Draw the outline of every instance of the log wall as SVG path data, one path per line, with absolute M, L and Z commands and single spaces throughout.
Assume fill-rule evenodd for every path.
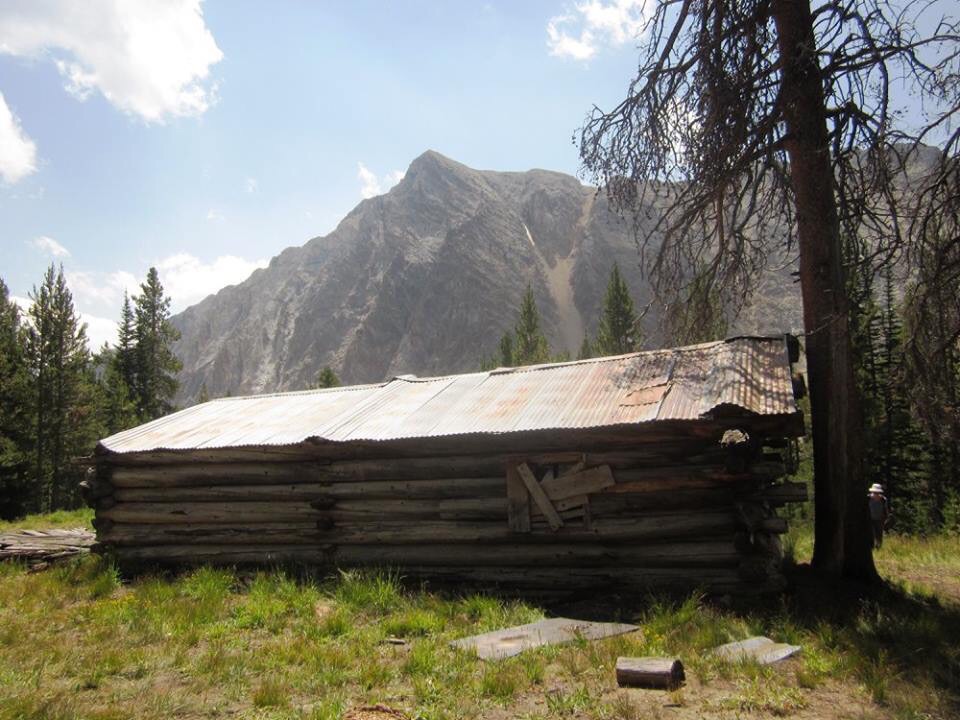
M 602 585 L 650 586 L 684 589 L 699 587 L 715 592 L 769 591 L 781 587 L 779 534 L 787 529 L 775 508 L 805 498 L 805 487 L 782 480 L 785 470 L 781 457 L 753 440 L 749 449 L 722 448 L 714 432 L 711 437 L 598 451 L 459 454 L 425 458 L 325 458 L 314 451 L 275 453 L 260 462 L 246 449 L 241 457 L 209 451 L 154 463 L 125 462 L 122 456 L 102 458 L 84 490 L 96 513 L 98 549 L 112 553 L 123 568 L 204 563 L 238 565 L 304 564 L 326 568 L 366 566 L 396 567 L 405 575 L 461 584 L 527 591 L 586 588 Z

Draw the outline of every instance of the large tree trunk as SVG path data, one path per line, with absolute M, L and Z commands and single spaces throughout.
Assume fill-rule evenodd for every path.
M 774 0 L 771 11 L 777 28 L 781 68 L 781 102 L 787 130 L 786 147 L 790 163 L 790 176 L 796 202 L 796 215 L 814 446 L 815 523 L 814 566 L 827 574 L 871 580 L 875 578 L 861 449 L 862 426 L 853 368 L 849 321 L 849 306 L 842 263 L 839 223 L 831 164 L 823 87 L 816 55 L 811 11 L 808 0 Z

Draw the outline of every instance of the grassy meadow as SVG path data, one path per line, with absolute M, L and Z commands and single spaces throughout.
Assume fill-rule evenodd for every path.
M 580 606 L 552 608 L 476 595 L 450 596 L 410 587 L 395 575 L 347 572 L 328 579 L 298 580 L 282 572 L 240 573 L 201 568 L 175 577 L 143 577 L 123 584 L 110 563 L 92 556 L 34 573 L 15 563 L 0 564 L 0 720 L 39 718 L 340 718 L 352 706 L 383 703 L 418 718 L 765 718 L 769 717 L 950 718 L 960 714 L 960 541 L 956 538 L 918 539 L 891 537 L 877 558 L 891 584 L 867 597 L 807 583 L 800 568 L 795 592 L 747 608 L 701 598 L 597 598 Z M 504 661 L 487 664 L 449 646 L 451 639 L 537 619 L 551 612 L 637 622 L 643 630 L 617 638 L 534 650 Z M 674 692 L 617 689 L 613 673 L 618 655 L 677 655 L 686 665 L 688 684 Z M 775 667 L 718 661 L 704 651 L 754 633 L 803 646 L 803 653 Z M 799 531 L 788 538 L 789 549 L 800 562 L 810 550 L 810 534 Z M 57 518 L 66 528 L 84 524 L 83 515 Z M 51 526 L 36 517 L 28 525 Z

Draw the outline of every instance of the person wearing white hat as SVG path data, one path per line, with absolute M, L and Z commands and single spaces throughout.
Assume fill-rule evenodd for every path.
M 873 483 L 868 490 L 868 502 L 873 532 L 873 540 L 874 548 L 878 549 L 882 546 L 884 529 L 887 523 L 890 514 L 888 502 L 885 496 L 883 486 L 878 483 Z

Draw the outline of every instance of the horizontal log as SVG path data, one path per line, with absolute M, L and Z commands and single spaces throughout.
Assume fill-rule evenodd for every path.
M 333 499 L 401 499 L 487 498 L 504 496 L 506 480 L 501 476 L 486 478 L 456 478 L 433 480 L 402 480 L 259 484 L 210 484 L 192 487 L 149 487 L 125 488 L 115 491 L 116 500 L 130 502 L 171 502 L 194 501 L 205 502 L 227 500 L 272 500 L 279 501 L 303 498 L 307 501 L 325 497 Z
M 564 542 L 571 538 L 606 540 L 659 540 L 696 536 L 733 536 L 736 526 L 732 513 L 721 511 L 705 511 L 698 513 L 669 513 L 632 518 L 592 519 L 589 529 L 582 524 L 567 523 L 555 532 L 535 527 L 529 535 L 511 532 L 505 521 L 495 522 L 454 522 L 432 521 L 409 523 L 389 520 L 358 522 L 340 522 L 324 536 L 330 541 L 345 544 L 420 542 L 470 543 L 484 541 L 509 540 L 539 542 Z
M 276 522 L 319 519 L 322 515 L 308 504 L 301 502 L 221 502 L 199 503 L 120 503 L 110 509 L 98 512 L 98 517 L 121 523 L 166 524 L 206 523 L 228 523 L 234 525 L 263 522 Z
M 171 503 L 233 501 L 299 501 L 308 502 L 320 498 L 332 497 L 329 486 L 321 483 L 288 483 L 284 484 L 254 485 L 222 485 L 199 487 L 162 487 L 140 488 L 121 488 L 115 491 L 114 496 L 117 501 L 136 503 L 164 502 Z
M 325 562 L 353 565 L 401 566 L 410 565 L 432 566 L 467 565 L 491 567 L 601 567 L 622 565 L 652 567 L 738 567 L 745 558 L 735 550 L 730 538 L 636 546 L 600 544 L 594 542 L 550 543 L 493 543 L 466 545 L 446 545 L 434 543 L 391 545 L 348 545 L 327 543 L 316 531 L 305 528 L 295 531 L 283 529 L 262 530 L 256 533 L 232 531 L 215 527 L 200 533 L 195 528 L 186 533 L 172 526 L 159 531 L 147 527 L 128 532 L 115 530 L 103 541 L 120 548 L 141 548 L 145 551 L 137 556 L 148 557 L 163 555 L 162 549 L 155 554 L 148 548 L 189 547 L 197 549 L 197 558 L 209 554 L 202 548 L 295 546 L 288 549 L 318 552 Z
M 260 533 L 268 531 L 300 533 L 326 543 L 349 544 L 522 542 L 543 543 L 580 541 L 597 542 L 638 540 L 656 542 L 677 538 L 733 537 L 737 526 L 731 512 L 706 511 L 698 513 L 667 513 L 635 518 L 599 518 L 592 521 L 590 527 L 569 523 L 555 533 L 542 529 L 524 535 L 510 531 L 505 521 L 451 521 L 435 520 L 413 523 L 381 518 L 339 523 L 334 527 L 319 527 L 312 517 L 297 517 L 285 520 L 272 518 L 246 520 L 232 513 L 228 522 L 221 520 L 210 521 L 176 515 L 161 521 L 157 514 L 150 514 L 145 522 L 135 516 L 127 520 L 115 522 L 106 518 L 98 518 L 98 528 L 104 542 L 133 543 L 165 542 L 169 538 L 214 532 L 237 538 L 251 537 L 255 544 Z M 116 514 L 126 503 L 106 512 Z
M 314 443 L 304 443 L 299 445 L 283 446 L 265 446 L 234 448 L 222 448 L 179 450 L 158 450 L 142 452 L 118 454 L 99 450 L 95 456 L 95 461 L 98 468 L 143 466 L 147 467 L 229 463 L 265 463 L 278 464 L 302 462 L 314 462 L 322 456 Z
M 782 464 L 770 463 L 756 463 L 747 471 L 740 473 L 730 473 L 724 467 L 713 464 L 695 464 L 691 462 L 657 467 L 626 467 L 614 472 L 616 485 L 606 488 L 601 492 L 617 492 L 617 488 L 629 484 L 646 485 L 651 488 L 659 486 L 665 489 L 683 484 L 693 487 L 700 486 L 743 483 L 744 484 L 756 483 L 781 477 L 787 472 Z
M 253 545 L 260 543 L 267 545 L 308 545 L 315 546 L 322 541 L 326 532 L 318 528 L 316 522 L 293 522 L 263 523 L 241 526 L 235 526 L 213 523 L 176 524 L 170 525 L 148 524 L 113 524 L 109 530 L 97 534 L 102 543 L 118 546 L 174 545 L 180 544 Z
M 135 461 L 125 465 L 122 456 L 113 457 L 109 469 L 112 481 L 118 487 L 135 488 L 193 486 L 220 484 L 234 485 L 302 482 L 323 482 L 385 480 L 419 480 L 453 478 L 481 478 L 504 477 L 506 464 L 518 456 L 507 454 L 462 455 L 435 457 L 403 457 L 366 460 L 317 460 L 312 462 L 270 461 L 271 453 L 263 453 L 258 461 L 228 462 L 210 462 L 185 456 L 179 461 L 147 466 Z M 659 467 L 670 468 L 689 465 L 715 468 L 723 466 L 724 454 L 717 452 L 694 454 L 687 452 L 670 453 L 657 449 L 624 451 L 592 452 L 585 455 L 589 467 L 609 465 L 614 471 L 642 467 L 649 473 Z M 536 458 L 551 457 L 532 453 L 529 462 L 537 464 Z M 583 457 L 583 453 L 575 453 L 574 457 Z M 670 472 L 666 477 L 673 477 L 677 474 Z
M 751 496 L 755 501 L 767 502 L 775 506 L 781 506 L 789 503 L 804 502 L 808 499 L 808 492 L 807 487 L 804 483 L 789 482 L 788 481 L 762 489 Z
M 653 512 L 677 511 L 685 509 L 696 512 L 706 508 L 713 509 L 732 508 L 742 494 L 731 488 L 713 488 L 709 489 L 667 491 L 621 494 L 603 494 L 590 496 L 590 510 L 593 517 L 635 515 Z
M 599 544 L 595 543 L 503 544 L 448 545 L 438 544 L 394 545 L 337 545 L 333 555 L 335 562 L 345 565 L 384 565 L 401 567 L 407 565 L 437 566 L 466 565 L 489 567 L 596 567 L 619 566 L 646 567 L 737 567 L 744 558 L 735 549 L 731 540 L 727 539 L 707 542 L 652 544 L 644 546 Z
M 541 582 L 547 579 L 552 583 L 569 576 L 570 580 L 585 579 L 615 582 L 621 578 L 642 578 L 678 581 L 692 588 L 716 580 L 735 582 L 740 579 L 736 568 L 702 568 L 618 566 L 606 568 L 586 567 L 508 567 L 500 565 L 480 566 L 470 562 L 463 564 L 422 564 L 384 561 L 376 565 L 386 568 L 393 568 L 419 575 L 449 575 L 463 577 L 483 577 L 494 582 Z M 115 552 L 120 559 L 154 560 L 175 563 L 221 563 L 240 564 L 249 563 L 265 565 L 287 562 L 293 562 L 317 565 L 337 566 L 335 553 L 330 549 L 273 545 L 236 546 L 196 545 L 165 545 L 161 546 L 116 548 Z M 340 562 L 339 567 L 356 567 L 354 563 Z
M 258 485 L 275 483 L 316 482 L 320 480 L 319 463 L 289 462 L 270 462 L 262 458 L 260 462 L 206 463 L 202 462 L 155 466 L 128 466 L 119 465 L 112 468 L 110 481 L 118 488 L 146 488 L 203 486 L 213 484 L 242 485 Z
M 395 500 L 363 499 L 336 500 L 334 506 L 323 514 L 335 519 L 340 518 L 377 518 L 395 516 L 425 518 L 458 518 L 462 519 L 483 518 L 502 521 L 506 526 L 507 518 L 507 499 L 504 493 L 502 497 L 484 498 L 420 499 L 399 499 Z
M 685 674 L 681 660 L 674 658 L 648 657 L 618 657 L 615 666 L 616 677 L 618 685 L 622 687 L 635 687 L 673 690 L 679 688 L 685 682 Z

